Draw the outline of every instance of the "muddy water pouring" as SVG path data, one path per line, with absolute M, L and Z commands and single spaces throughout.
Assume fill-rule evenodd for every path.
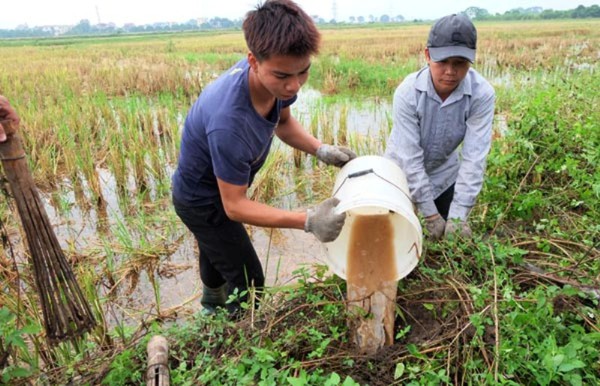
M 347 280 L 349 306 L 354 315 L 349 322 L 354 340 L 361 351 L 373 354 L 380 346 L 393 344 L 394 310 L 397 285 L 397 281 L 409 274 L 418 263 L 422 250 L 422 229 L 413 207 L 405 175 L 399 167 L 392 161 L 380 156 L 363 156 L 352 160 L 341 169 L 336 179 L 332 195 L 341 201 L 335 210 L 346 213 L 345 225 L 337 239 L 325 245 L 327 252 L 326 257 L 331 270 L 339 276 Z

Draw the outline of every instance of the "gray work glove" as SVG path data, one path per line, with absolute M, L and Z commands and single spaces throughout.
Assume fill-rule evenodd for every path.
M 450 219 L 446 222 L 445 229 L 445 237 L 452 235 L 458 235 L 463 238 L 472 238 L 472 232 L 468 224 L 465 220 L 455 219 Z
M 327 199 L 315 207 L 307 210 L 307 218 L 303 229 L 307 232 L 313 233 L 320 241 L 325 243 L 333 241 L 337 238 L 343 227 L 346 215 L 345 213 L 337 214 L 333 211 L 339 202 L 339 199 L 333 197 Z
M 344 166 L 347 162 L 357 157 L 357 155 L 351 150 L 345 147 L 323 144 L 317 149 L 316 154 L 317 159 L 318 159 L 326 164 L 335 166 L 340 167 Z
M 429 235 L 428 238 L 432 240 L 438 240 L 443 237 L 446 225 L 446 221 L 439 215 L 430 219 L 426 218 L 425 221 L 425 225 Z

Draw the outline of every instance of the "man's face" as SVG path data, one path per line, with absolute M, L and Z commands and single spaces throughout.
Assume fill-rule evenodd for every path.
M 303 57 L 275 55 L 260 62 L 250 52 L 249 57 L 249 62 L 261 85 L 273 96 L 281 100 L 286 100 L 295 96 L 306 81 L 307 81 L 311 64 L 310 56 Z
M 471 64 L 467 59 L 460 57 L 451 57 L 442 61 L 436 62 L 431 59 L 428 49 L 425 49 L 425 54 L 427 62 L 428 63 L 434 87 L 438 95 L 444 100 L 451 94 L 466 76 Z

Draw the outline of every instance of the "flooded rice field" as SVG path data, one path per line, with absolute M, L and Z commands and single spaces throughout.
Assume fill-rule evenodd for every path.
M 114 323 L 136 323 L 147 318 L 164 317 L 176 317 L 197 312 L 200 308 L 201 284 L 199 278 L 196 241 L 175 215 L 170 202 L 170 192 L 161 191 L 160 182 L 146 178 L 144 195 L 138 194 L 133 171 L 122 187 L 109 169 L 96 166 L 98 203 L 93 205 L 94 196 L 84 176 L 80 187 L 65 179 L 53 192 L 42 192 L 47 211 L 61 245 L 75 263 L 80 260 L 96 267 L 94 281 L 109 319 Z M 304 127 L 326 143 L 337 143 L 347 145 L 362 155 L 383 153 L 386 139 L 392 126 L 392 107 L 390 102 L 379 98 L 363 98 L 359 100 L 328 100 L 315 90 L 303 89 L 293 107 L 293 114 Z M 248 193 L 255 198 L 289 210 L 299 210 L 315 202 L 317 198 L 330 195 L 337 169 L 330 169 L 329 174 L 321 175 L 322 165 L 314 165 L 311 157 L 305 157 L 295 173 L 290 173 L 294 156 L 290 148 L 275 140 L 272 150 L 273 166 L 261 172 L 281 186 L 271 191 L 261 186 L 274 183 L 261 181 L 260 174 Z M 299 230 L 262 228 L 247 226 L 251 238 L 263 265 L 267 286 L 282 286 L 297 282 L 297 269 L 305 269 L 311 272 L 315 265 L 326 265 L 324 247 L 311 235 Z M 504 135 L 507 129 L 506 117 L 498 115 L 494 124 L 497 137 Z M 170 161 L 159 175 L 170 176 L 176 165 Z M 176 120 L 181 127 L 186 112 L 181 112 Z M 309 181 L 298 183 L 298 178 Z
M 96 167 L 100 205 L 89 205 L 93 198 L 85 179 L 79 191 L 66 179 L 54 192 L 41 192 L 47 211 L 62 247 L 73 260 L 93 261 L 100 279 L 101 296 L 106 297 L 104 304 L 107 318 L 115 324 L 135 324 L 142 320 L 159 316 L 178 317 L 200 310 L 201 283 L 199 278 L 196 241 L 174 214 L 167 193 L 161 196 L 156 181 L 149 181 L 143 200 L 135 194 L 136 182 L 132 176 L 127 181 L 127 186 L 120 186 L 113 174 L 106 168 Z M 330 136 L 329 140 L 338 141 L 341 133 L 368 148 L 361 149 L 361 153 L 380 154 L 384 149 L 385 139 L 391 127 L 391 104 L 375 98 L 358 103 L 346 101 L 325 103 L 319 92 L 308 89 L 301 92 L 293 112 L 300 122 L 319 137 Z M 324 248 L 314 236 L 299 230 L 262 228 L 247 226 L 251 238 L 263 265 L 267 286 L 285 286 L 297 281 L 296 270 L 303 269 L 311 271 L 315 264 L 326 265 Z M 292 177 L 281 175 L 285 189 L 278 197 L 271 197 L 272 204 L 292 210 L 297 210 L 309 204 L 299 197 Z M 149 229 L 155 227 L 142 215 L 136 218 L 135 213 L 145 208 L 158 212 L 163 230 Z M 292 158 L 291 149 L 276 141 L 271 152 L 283 152 L 283 158 Z M 165 174 L 170 176 L 176 165 L 165 165 Z M 334 187 L 324 186 L 327 193 Z M 310 164 L 310 156 L 303 163 Z
M 48 214 L 63 248 L 78 259 L 98 259 L 94 265 L 98 268 L 103 294 L 110 300 L 103 303 L 108 315 L 116 324 L 128 320 L 133 323 L 147 317 L 166 316 L 179 316 L 196 312 L 200 309 L 201 284 L 199 278 L 196 241 L 174 214 L 167 194 L 160 197 L 155 181 L 149 181 L 148 189 L 142 201 L 131 193 L 132 198 L 125 199 L 126 193 L 136 191 L 134 177 L 129 178 L 125 187 L 121 187 L 108 169 L 96 167 L 102 205 L 85 204 L 91 197 L 84 181 L 83 192 L 77 192 L 68 181 L 64 181 L 59 190 L 51 193 L 42 193 Z M 319 92 L 309 89 L 302 90 L 292 112 L 304 126 L 324 141 L 340 142 L 343 136 L 349 147 L 360 147 L 359 154 L 382 154 L 392 123 L 391 103 L 378 98 L 365 99 L 361 101 L 342 101 L 326 102 Z M 315 265 L 326 265 L 325 250 L 315 237 L 300 230 L 262 228 L 247 226 L 251 238 L 263 265 L 267 286 L 281 286 L 294 283 L 298 276 L 295 272 L 299 269 L 311 270 Z M 297 190 L 295 181 L 288 175 L 276 176 L 285 187 L 277 197 L 268 197 L 274 205 L 291 210 L 297 210 L 309 204 Z M 160 214 L 163 230 L 149 229 L 155 226 L 146 223 L 143 215 L 136 219 L 135 211 L 143 211 L 148 207 Z M 292 149 L 276 141 L 271 152 L 279 152 L 282 158 L 292 158 Z M 506 130 L 506 117 L 498 116 L 495 123 L 497 133 L 504 134 Z M 164 173 L 170 176 L 176 165 L 168 164 Z M 313 175 L 309 166 L 303 172 L 316 180 L 319 175 Z M 326 185 L 324 194 L 329 194 L 334 184 Z M 310 164 L 310 156 L 303 163 Z M 79 196 L 88 196 L 84 201 Z

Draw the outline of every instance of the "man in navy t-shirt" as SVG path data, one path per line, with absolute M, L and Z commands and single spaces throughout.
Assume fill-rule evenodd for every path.
M 242 293 L 250 287 L 261 289 L 264 285 L 264 272 L 243 224 L 270 227 L 303 229 L 314 234 L 322 242 L 332 241 L 339 235 L 346 215 L 333 213 L 338 200 L 331 197 L 307 212 L 290 212 L 250 200 L 246 193 L 255 175 L 265 162 L 274 134 L 288 145 L 313 155 L 326 164 L 341 166 L 356 156 L 350 149 L 323 144 L 305 130 L 291 114 L 289 106 L 295 102 L 300 88 L 307 80 L 312 56 L 318 53 L 320 35 L 312 20 L 300 7 L 290 0 L 269 0 L 248 13 L 242 26 L 249 51 L 246 59 L 242 60 L 205 88 L 189 112 L 184 126 L 178 166 L 173 177 L 173 203 L 178 215 L 195 236 L 200 250 L 200 273 L 203 284 L 202 306 L 209 312 L 224 306 L 227 294 Z M 239 301 L 226 305 L 230 312 L 238 311 Z

